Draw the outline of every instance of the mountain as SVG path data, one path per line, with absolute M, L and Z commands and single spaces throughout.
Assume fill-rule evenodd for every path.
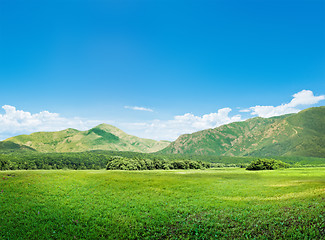
M 22 145 L 18 144 L 8 141 L 2 141 L 4 142 L 0 142 L 0 152 L 15 152 L 20 151 L 18 152 L 29 151 L 35 151 L 34 149 L 27 146 Z
M 180 136 L 178 139 L 160 152 L 166 154 L 174 154 L 178 153 L 185 154 L 193 154 L 231 156 L 300 156 L 325 157 L 325 106 L 321 107 L 309 108 L 298 113 L 269 118 L 256 117 L 242 122 L 236 122 L 218 127 Z
M 21 145 L 29 147 L 41 152 L 77 152 L 95 150 L 129 151 L 146 153 L 159 151 L 171 143 L 167 141 L 157 141 L 149 139 L 145 139 L 130 135 L 115 127 L 107 124 L 101 124 L 87 131 L 80 131 L 70 128 L 65 130 L 54 132 L 38 132 L 27 135 L 21 135 L 4 140 L 5 142 L 9 141 Z

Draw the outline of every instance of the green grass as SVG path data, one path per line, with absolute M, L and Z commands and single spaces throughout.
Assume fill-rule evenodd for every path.
M 325 235 L 325 168 L 302 168 L 254 172 L 241 169 L 230 169 L 167 171 L 114 171 L 96 170 L 75 171 L 65 170 L 6 171 L 0 172 L 0 239 L 185 239 L 241 239 L 245 238 L 268 239 L 322 239 Z

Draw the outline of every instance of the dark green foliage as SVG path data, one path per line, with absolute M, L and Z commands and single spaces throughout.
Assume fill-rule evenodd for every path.
M 95 133 L 97 135 L 103 137 L 99 139 L 102 141 L 111 142 L 114 142 L 119 141 L 119 137 L 109 132 L 103 130 L 99 128 L 94 128 L 90 130 L 89 130 L 87 135 L 92 134 L 90 133 Z
M 96 153 L 87 152 L 79 153 L 41 153 L 34 152 L 30 153 L 14 153 L 0 154 L 0 170 L 19 170 L 48 169 L 73 169 L 77 170 L 90 169 L 101 169 L 105 168 L 108 160 L 108 156 L 102 154 Z
M 0 151 L 3 152 L 11 152 L 32 151 L 36 151 L 32 148 L 27 146 L 21 145 L 8 141 L 3 141 L 1 142 L 0 143 Z
M 10 167 L 11 161 L 7 160 L 0 160 L 0 169 L 3 170 L 10 170 Z
M 312 167 L 316 166 L 325 167 L 325 158 L 307 157 L 300 156 L 286 157 L 281 156 L 277 157 L 273 157 L 279 160 L 283 161 L 293 166 L 294 167 L 302 167 L 300 166 L 308 167 Z
M 112 169 L 137 170 L 166 169 L 190 169 L 209 168 L 213 165 L 207 162 L 202 158 L 192 158 L 189 156 L 177 156 L 177 158 L 162 155 L 146 154 L 131 152 L 99 151 L 89 151 L 91 152 L 68 153 L 50 153 L 28 152 L 0 152 L 0 170 L 10 170 L 55 169 L 72 169 L 76 170 L 91 169 L 104 169 L 109 161 L 112 161 Z
M 133 158 L 129 158 L 118 156 L 114 156 L 109 158 L 108 163 L 106 167 L 107 170 L 143 170 L 166 169 L 164 170 L 173 169 L 203 169 L 212 167 L 210 163 L 206 163 L 199 161 L 182 160 L 172 161 L 167 161 L 163 159 L 154 159 L 154 160 L 138 158 L 138 157 Z
M 141 159 L 140 162 L 145 161 L 146 169 L 172 169 L 176 168 L 195 169 L 199 167 L 195 166 L 201 162 L 208 163 L 214 168 L 227 167 L 239 167 L 244 168 L 251 162 L 259 158 L 253 157 L 210 156 L 173 154 L 168 155 L 158 154 L 152 154 L 132 152 L 106 151 L 96 151 L 73 153 L 42 153 L 34 151 L 16 151 L 12 152 L 4 151 L 0 151 L 0 161 L 4 161 L 2 165 L 0 165 L 0 170 L 39 169 L 104 169 L 111 157 L 118 156 L 129 159 Z M 325 166 L 325 158 L 299 157 L 274 157 L 295 167 Z
M 273 170 L 281 168 L 288 168 L 289 166 L 290 165 L 279 160 L 269 159 L 259 159 L 252 161 L 246 168 L 246 170 Z

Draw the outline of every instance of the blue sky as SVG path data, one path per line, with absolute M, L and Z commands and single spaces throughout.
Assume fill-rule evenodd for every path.
M 18 134 L 41 130 L 55 130 L 71 127 L 85 129 L 102 122 L 110 123 L 134 135 L 157 139 L 175 139 L 178 135 L 234 121 L 256 116 L 266 117 L 289 112 L 295 112 L 307 107 L 324 105 L 325 83 L 325 0 L 254 0 L 176 1 L 160 0 L 150 1 L 124 0 L 106 1 L 44 0 L 34 1 L 0 0 L 0 78 L 1 84 L 0 105 L 14 107 L 15 111 L 5 106 L 0 112 L 0 122 L 4 127 L 0 128 L 0 139 Z M 257 106 L 283 106 L 282 110 L 270 108 L 253 109 Z M 299 105 L 289 103 L 294 99 L 298 99 Z

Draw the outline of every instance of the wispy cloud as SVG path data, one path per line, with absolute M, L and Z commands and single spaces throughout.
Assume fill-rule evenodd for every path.
M 251 110 L 249 109 L 242 109 L 238 111 L 241 112 L 245 112 L 243 113 L 251 112 Z
M 144 111 L 153 112 L 153 110 L 149 108 L 134 106 L 124 106 L 124 108 L 138 111 Z

